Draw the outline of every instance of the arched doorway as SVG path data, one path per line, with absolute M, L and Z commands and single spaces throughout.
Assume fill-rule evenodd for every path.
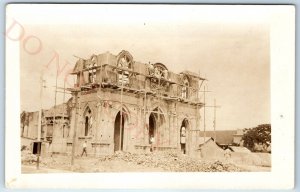
M 156 122 L 154 113 L 151 113 L 149 117 L 149 139 L 152 135 L 153 137 L 157 136 L 155 135 L 156 129 Z
M 189 124 L 187 119 L 184 119 L 182 122 L 180 129 L 180 142 L 181 152 L 184 154 L 188 153 L 187 152 L 187 141 L 188 137 L 187 139 L 188 128 Z
M 165 126 L 165 119 L 163 113 L 161 109 L 157 107 L 150 113 L 149 120 L 149 130 L 148 135 L 149 139 L 152 137 L 154 137 L 154 146 L 158 146 L 158 145 L 162 144 L 163 140 L 162 133 L 164 129 L 163 127 Z M 150 144 L 150 139 L 149 142 Z
M 124 111 L 121 116 L 121 111 L 119 111 L 116 116 L 115 120 L 114 129 L 114 151 L 124 150 L 123 149 L 124 132 L 124 130 L 125 116 L 125 115 Z

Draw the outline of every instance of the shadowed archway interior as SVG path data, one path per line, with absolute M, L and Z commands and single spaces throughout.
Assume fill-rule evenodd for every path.
M 121 116 L 121 111 L 119 111 L 116 116 L 115 120 L 114 129 L 114 151 L 124 150 L 123 149 L 124 133 L 124 129 L 125 117 L 125 113 L 123 112 Z

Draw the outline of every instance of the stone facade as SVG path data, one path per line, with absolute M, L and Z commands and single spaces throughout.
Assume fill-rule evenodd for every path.
M 177 150 L 192 156 L 197 155 L 198 141 L 200 126 L 200 110 L 203 105 L 199 98 L 199 90 L 204 80 L 196 74 L 188 71 L 184 71 L 178 74 L 172 72 L 162 63 L 147 64 L 135 61 L 130 53 L 122 50 L 117 56 L 108 52 L 97 55 L 93 55 L 88 59 L 79 59 L 76 64 L 71 74 L 77 76 L 77 82 L 71 90 L 73 97 L 67 102 L 47 110 L 43 110 L 42 119 L 41 139 L 43 143 L 45 154 L 54 153 L 71 154 L 74 139 L 75 137 L 75 155 L 81 155 L 83 142 L 87 141 L 87 154 L 95 156 L 113 153 L 118 150 L 140 152 L 150 151 L 151 146 L 155 150 Z M 21 116 L 21 137 L 36 140 L 38 120 L 38 112 L 23 112 Z M 154 144 L 149 143 L 151 135 L 154 139 Z M 78 119 L 75 127 L 75 118 Z
M 178 74 L 171 72 L 163 63 L 148 64 L 137 62 L 129 52 L 123 50 L 118 55 L 114 55 L 108 52 L 97 55 L 93 55 L 88 59 L 79 59 L 76 64 L 72 73 L 77 77 L 77 82 L 71 91 L 78 91 L 78 99 L 77 106 L 73 95 L 73 105 L 78 107 L 78 112 L 76 117 L 75 111 L 75 107 L 72 108 L 70 121 L 71 125 L 67 143 L 67 153 L 71 153 L 75 123 L 75 118 L 77 118 L 76 141 L 76 154 L 79 155 L 82 151 L 82 145 L 85 140 L 88 145 L 87 150 L 88 154 L 97 156 L 104 154 L 111 154 L 118 150 L 131 151 L 146 151 L 150 150 L 149 136 L 153 135 L 155 141 L 153 144 L 154 149 L 159 150 L 181 150 L 185 148 L 186 153 L 192 155 L 196 148 L 196 138 L 200 125 L 200 109 L 204 104 L 200 102 L 199 95 L 199 88 L 204 80 L 196 74 L 186 71 Z M 186 141 L 184 145 L 179 141 L 182 134 L 182 127 L 186 128 L 185 135 Z
M 69 105 L 71 101 L 70 99 L 67 103 L 61 104 L 51 108 L 47 110 L 42 110 L 41 136 L 42 146 L 42 156 L 51 153 L 67 153 L 67 142 L 69 138 L 70 129 L 70 125 L 69 121 L 70 115 L 68 111 L 70 109 Z M 29 112 L 23 111 L 20 118 L 21 120 L 20 124 L 21 126 L 20 130 L 21 136 L 21 144 L 28 147 L 32 150 L 32 143 L 37 140 L 39 113 L 38 111 L 34 112 Z
M 33 140 L 37 138 L 38 122 L 38 120 L 39 112 L 27 112 L 23 111 L 20 116 L 21 122 L 20 136 L 23 138 L 33 139 Z
M 69 105 L 71 101 L 70 99 L 67 103 L 64 103 L 51 108 L 43 113 L 42 135 L 42 140 L 50 145 L 51 145 L 51 153 L 66 153 L 67 151 L 67 142 L 69 138 L 70 130 L 70 125 L 69 121 L 70 117 L 70 107 Z

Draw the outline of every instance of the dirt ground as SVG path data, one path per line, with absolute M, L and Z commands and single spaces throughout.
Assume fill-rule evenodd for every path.
M 271 157 L 269 156 L 256 154 L 250 155 L 248 153 L 247 158 L 240 154 L 234 154 L 230 159 L 210 160 L 192 158 L 182 154 L 166 152 L 158 152 L 141 154 L 137 154 L 126 152 L 117 152 L 115 155 L 103 156 L 97 158 L 93 157 L 75 157 L 74 162 L 74 166 L 71 166 L 71 157 L 63 155 L 54 155 L 51 157 L 41 157 L 40 170 L 36 170 L 36 162 L 33 155 L 29 155 L 30 158 L 25 158 L 24 154 L 22 158 L 22 173 L 32 173 L 71 172 L 69 171 L 82 173 L 93 172 L 230 172 L 253 171 L 270 171 L 271 169 L 270 161 L 265 160 Z M 256 159 L 265 159 L 263 162 Z M 259 157 L 263 156 L 263 158 Z

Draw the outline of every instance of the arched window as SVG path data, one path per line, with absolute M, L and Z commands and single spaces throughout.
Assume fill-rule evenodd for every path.
M 91 129 L 92 129 L 93 119 L 91 111 L 89 107 L 87 107 L 84 113 L 84 136 L 88 136 Z
M 151 78 L 151 88 L 154 89 L 158 88 L 158 86 L 163 86 L 166 88 L 169 87 L 166 84 L 167 81 L 162 81 L 165 80 L 169 80 L 169 73 L 167 68 L 164 64 L 160 63 L 157 63 L 153 64 L 149 64 L 148 67 L 149 74 L 151 77 L 155 77 L 156 78 Z M 159 84 L 160 81 L 160 85 Z
M 70 126 L 69 125 L 67 122 L 64 122 L 62 128 L 61 132 L 62 130 L 62 137 L 65 138 L 69 137 Z
M 87 116 L 85 116 L 85 129 L 84 136 L 87 136 L 88 135 L 89 123 L 89 117 Z
M 95 83 L 96 81 L 96 69 L 93 67 L 97 66 L 97 57 L 96 55 L 92 55 L 90 59 L 84 61 L 85 65 L 84 63 L 85 69 L 87 69 L 87 71 L 84 71 L 83 74 L 85 83 Z
M 125 70 L 119 69 L 117 69 L 118 77 L 117 75 L 118 80 L 118 84 L 120 85 L 124 85 L 125 86 L 129 84 L 129 72 L 125 69 L 132 69 L 133 67 L 133 59 L 130 53 L 124 50 L 120 52 L 117 57 L 117 65 L 119 68 L 123 68 Z
M 164 64 L 160 63 L 155 63 L 153 66 L 154 69 L 152 70 L 154 70 L 152 75 L 158 78 L 161 78 L 168 79 L 168 70 L 166 66 Z
M 185 99 L 187 99 L 189 95 L 188 96 L 189 92 L 188 94 L 189 86 L 189 81 L 187 76 L 184 76 L 182 82 L 183 86 L 182 84 L 181 95 L 181 97 Z

